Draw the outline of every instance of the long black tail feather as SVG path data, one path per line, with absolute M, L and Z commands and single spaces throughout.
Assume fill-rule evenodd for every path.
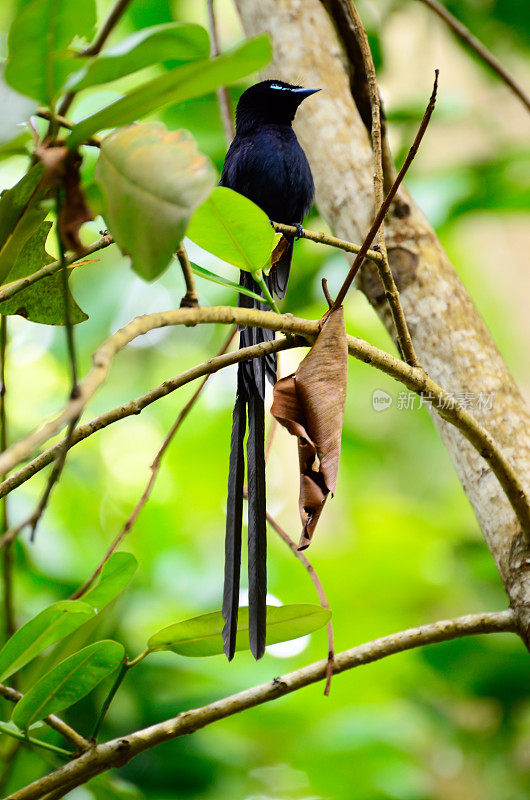
M 240 363 L 238 367 L 238 389 L 233 414 L 229 469 L 225 550 L 225 572 L 223 602 L 223 637 L 225 653 L 230 661 L 235 651 L 239 602 L 244 474 L 244 441 L 248 411 L 247 467 L 248 493 L 248 568 L 249 590 L 249 633 L 250 649 L 257 660 L 264 654 L 266 635 L 266 502 L 264 436 L 264 411 L 265 377 L 273 384 L 276 379 L 276 359 L 274 353 L 264 358 Z M 245 327 L 240 330 L 240 348 L 272 340 L 275 333 L 266 329 Z M 241 294 L 238 301 L 241 307 L 267 309 L 265 304 Z M 259 288 L 248 273 L 241 272 L 241 285 L 259 293 Z
M 264 401 L 255 391 L 248 399 L 249 432 L 247 442 L 248 488 L 248 570 L 249 592 L 249 638 L 251 652 L 257 660 L 264 655 L 266 635 L 266 605 L 267 583 L 266 554 L 267 547 L 266 536 L 266 501 L 265 478 L 264 427 Z
M 241 558 L 244 473 L 245 466 L 243 445 L 246 426 L 246 393 L 243 388 L 237 395 L 233 413 L 229 468 L 225 546 L 225 567 L 223 601 L 223 616 L 225 624 L 223 630 L 224 651 L 229 661 L 233 658 L 235 652 L 238 614 Z

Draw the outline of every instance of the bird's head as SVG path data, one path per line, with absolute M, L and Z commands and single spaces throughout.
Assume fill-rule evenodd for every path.
M 320 90 L 290 84 L 280 80 L 266 80 L 249 87 L 240 97 L 236 112 L 236 126 L 239 131 L 261 124 L 268 124 L 291 125 L 299 105 L 304 99 Z

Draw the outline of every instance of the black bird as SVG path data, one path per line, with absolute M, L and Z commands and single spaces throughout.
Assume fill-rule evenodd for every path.
M 224 627 L 223 631 L 224 649 L 229 661 L 233 658 L 236 640 L 241 559 L 242 519 L 245 459 L 243 445 L 248 414 L 247 465 L 248 493 L 248 541 L 249 631 L 250 648 L 256 660 L 261 658 L 265 650 L 266 628 L 266 509 L 264 441 L 264 411 L 265 377 L 273 384 L 276 380 L 276 356 L 271 354 L 264 359 L 257 359 L 239 364 L 231 440 L 228 487 L 223 608 Z M 247 197 L 259 206 L 273 221 L 300 226 L 304 215 L 311 207 L 314 195 L 314 186 L 310 167 L 291 125 L 299 105 L 305 98 L 320 90 L 305 88 L 278 80 L 268 80 L 253 85 L 241 95 L 236 112 L 236 134 L 226 156 L 220 183 Z M 293 244 L 291 239 L 288 248 L 265 280 L 270 291 L 280 298 L 285 296 L 291 263 Z M 240 348 L 272 340 L 275 334 L 270 330 L 244 327 L 240 331 Z M 240 293 L 238 303 L 240 307 L 267 309 L 267 306 Z M 241 271 L 239 284 L 261 294 L 260 290 L 248 272 Z

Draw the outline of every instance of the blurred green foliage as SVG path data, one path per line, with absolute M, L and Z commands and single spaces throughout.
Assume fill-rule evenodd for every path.
M 530 794 L 530 716 L 528 656 L 515 636 L 499 635 L 459 640 L 404 654 L 334 678 L 329 699 L 318 685 L 146 752 L 117 774 L 101 776 L 68 796 L 75 800 L 127 798 L 213 800 L 221 797 L 276 800 L 465 800 L 521 800 Z M 351 361 L 341 467 L 336 497 L 328 503 L 309 555 L 325 587 L 332 608 L 337 649 L 438 618 L 505 607 L 507 597 L 447 455 L 425 410 L 399 408 L 401 387 L 366 365 Z M 125 542 L 140 564 L 129 589 L 44 658 L 49 667 L 97 638 L 117 638 L 132 657 L 143 649 L 146 638 L 161 626 L 220 607 L 222 589 L 224 514 L 234 372 L 230 369 L 215 375 L 170 448 L 151 499 Z M 53 601 L 66 599 L 90 573 L 130 513 L 149 476 L 149 466 L 170 424 L 195 387 L 190 386 L 74 447 L 33 545 L 24 537 L 13 546 L 16 617 L 20 624 Z M 493 100 L 478 119 L 472 104 L 472 86 L 463 75 L 461 103 L 443 94 L 428 135 L 440 142 L 454 126 L 480 127 L 485 156 L 464 156 L 432 165 L 419 154 L 408 185 L 431 218 L 515 373 L 524 377 L 527 355 L 515 320 L 466 239 L 466 221 L 517 220 L 526 207 L 524 166 L 528 155 L 496 122 L 496 99 L 508 91 L 484 70 L 480 74 Z M 326 656 L 326 634 L 321 630 L 291 656 L 270 653 L 259 663 L 243 652 L 230 665 L 221 657 L 188 660 L 171 653 L 157 653 L 137 667 L 121 688 L 101 733 L 107 738 L 140 728 Z M 71 288 L 90 318 L 75 330 L 83 375 L 95 346 L 135 314 L 175 307 L 184 291 L 180 270 L 173 266 L 155 284 L 144 284 L 112 247 L 72 275 Z M 69 389 L 63 331 L 10 317 L 7 383 L 10 436 L 12 440 L 58 408 Z M 89 407 L 94 416 L 212 355 L 227 333 L 218 327 L 160 330 L 142 338 L 116 358 L 108 381 Z M 448 6 L 499 55 L 528 52 L 528 3 L 467 0 Z M 340 283 L 347 264 L 341 255 L 305 241 L 297 242 L 286 310 L 315 319 L 323 313 L 320 278 L 327 276 L 332 292 Z M 219 170 L 226 148 L 214 94 L 169 107 L 156 116 L 170 128 L 187 127 Z M 279 432 L 268 468 L 269 507 L 295 538 L 298 534 L 295 440 Z M 284 603 L 315 602 L 315 592 L 306 572 L 271 530 L 269 538 L 270 592 Z M 135 0 L 110 42 L 147 26 L 174 21 L 205 23 L 205 3 Z M 22 748 L 9 764 L 14 741 L 0 735 L 1 795 L 49 770 L 51 756 Z M 387 52 L 397 44 L 384 38 L 395 14 L 404 14 L 414 26 L 421 4 L 388 3 L 369 24 L 382 80 L 388 79 Z M 387 107 L 398 158 L 408 144 L 426 98 L 419 88 L 407 87 L 407 101 Z M 355 291 L 346 306 L 347 330 L 387 349 L 392 343 L 362 296 Z M 109 686 L 108 680 L 68 711 L 65 718 L 88 736 Z M 17 522 L 32 509 L 47 476 L 41 473 L 9 497 L 9 519 Z M 87 93 L 71 108 L 76 121 L 119 97 L 119 89 L 102 87 Z M 234 45 L 241 36 L 228 0 L 217 1 L 225 44 Z M 18 155 L 0 164 L 0 187 L 11 187 L 25 171 L 28 159 Z M 232 304 L 235 297 L 229 290 L 198 279 L 202 304 Z M 388 391 L 393 405 L 382 413 L 372 409 L 372 392 Z M 16 3 L 2 3 L 0 26 L 6 36 Z M 29 664 L 18 683 L 22 691 L 32 683 L 35 667 Z M 101 218 L 85 227 L 85 241 L 97 239 Z M 326 224 L 314 212 L 307 226 L 324 230 Z M 285 373 L 297 362 L 290 352 L 281 361 Z M 95 162 L 90 152 L 83 168 L 89 178 Z M 40 733 L 53 743 L 63 744 L 53 732 Z M 0 718 L 7 719 L 11 709 L 2 701 Z M 134 86 L 135 77 L 122 79 L 124 88 Z M 110 5 L 106 0 L 99 7 L 100 20 Z M 234 102 L 243 87 L 230 89 Z M 365 3 L 360 12 L 374 15 Z

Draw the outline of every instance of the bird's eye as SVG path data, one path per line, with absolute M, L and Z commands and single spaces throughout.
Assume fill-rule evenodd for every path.
M 280 90 L 289 91 L 289 87 L 281 86 L 277 84 L 271 84 L 270 87 L 271 89 Z

